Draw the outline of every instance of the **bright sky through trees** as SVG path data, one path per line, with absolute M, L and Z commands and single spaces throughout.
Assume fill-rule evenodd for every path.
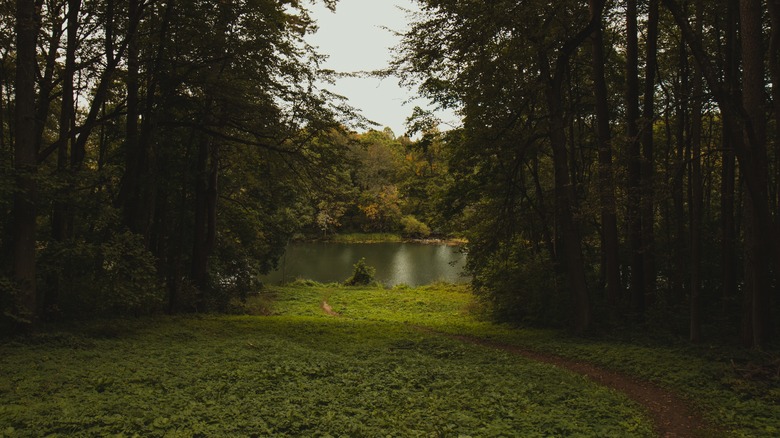
M 309 37 L 309 43 L 319 47 L 320 52 L 330 56 L 323 67 L 343 72 L 371 71 L 386 68 L 391 58 L 391 50 L 400 40 L 392 31 L 402 32 L 406 29 L 408 10 L 417 10 L 417 4 L 411 0 L 340 0 L 335 13 L 330 12 L 322 3 L 312 7 L 313 15 L 318 23 L 319 31 Z M 380 124 L 379 129 L 388 125 L 397 136 L 406 131 L 404 124 L 415 106 L 431 108 L 425 99 L 408 100 L 414 96 L 414 91 L 399 87 L 397 78 L 343 78 L 338 80 L 335 86 L 328 85 L 324 87 L 348 98 L 351 105 L 361 110 L 363 115 L 369 119 Z M 445 123 L 440 129 L 449 129 L 447 123 L 452 124 L 458 119 L 451 113 L 445 112 L 438 115 Z

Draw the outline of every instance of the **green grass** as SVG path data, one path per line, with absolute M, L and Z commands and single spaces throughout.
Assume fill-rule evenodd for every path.
M 474 317 L 474 301 L 466 286 L 433 285 L 414 289 L 397 288 L 393 290 L 341 288 L 331 285 L 317 288 L 295 289 L 294 295 L 312 294 L 327 298 L 334 310 L 353 320 L 390 321 L 428 327 L 438 332 L 475 336 L 496 342 L 554 354 L 593 363 L 650 381 L 677 392 L 702 411 L 706 419 L 727 436 L 758 437 L 774 437 L 780 435 L 780 356 L 775 352 L 755 352 L 710 345 L 693 346 L 683 340 L 678 341 L 643 339 L 632 341 L 576 338 L 555 330 L 521 329 L 489 323 Z M 304 311 L 299 307 L 290 307 L 293 312 Z
M 353 233 L 349 234 L 336 234 L 329 236 L 327 240 L 334 243 L 393 243 L 402 242 L 405 240 L 401 235 L 392 233 Z
M 442 332 L 471 334 L 602 362 L 677 388 L 689 395 L 704 394 L 713 397 L 701 404 L 718 420 L 735 436 L 770 436 L 780 414 L 769 398 L 753 398 L 717 379 L 719 363 L 710 364 L 698 351 L 571 339 L 551 331 L 514 330 L 477 320 L 468 313 L 474 302 L 466 287 L 437 285 L 413 289 L 349 288 L 312 284 L 270 289 L 251 299 L 246 307 L 264 315 L 163 317 L 87 323 L 0 342 L 0 436 L 343 436 L 347 437 L 512 436 L 652 436 L 651 427 L 641 408 L 623 396 L 569 372 L 497 350 L 462 343 L 420 327 Z M 319 306 L 325 298 L 342 317 L 326 316 Z M 733 408 L 725 413 L 717 408 Z

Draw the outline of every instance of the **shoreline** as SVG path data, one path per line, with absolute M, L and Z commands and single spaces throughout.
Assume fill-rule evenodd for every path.
M 405 238 L 399 235 L 369 235 L 352 234 L 348 235 L 336 235 L 335 237 L 319 238 L 302 238 L 290 240 L 293 242 L 323 243 L 346 244 L 367 244 L 390 243 L 408 243 L 430 245 L 463 246 L 469 242 L 465 239 L 461 238 Z

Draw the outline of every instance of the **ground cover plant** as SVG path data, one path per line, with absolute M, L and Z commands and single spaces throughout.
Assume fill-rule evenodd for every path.
M 464 334 L 556 352 L 591 361 L 597 360 L 677 389 L 689 396 L 707 395 L 711 399 L 697 401 L 725 436 L 771 436 L 780 414 L 769 393 L 764 398 L 715 378 L 722 370 L 695 351 L 632 344 L 574 340 L 556 332 L 512 329 L 475 319 L 473 298 L 465 286 L 435 285 L 417 288 L 400 286 L 392 289 L 299 283 L 291 286 L 267 289 L 246 304 L 256 315 L 212 315 L 165 317 L 85 323 L 30 336 L 3 339 L 0 350 L 0 436 L 439 436 L 653 436 L 652 427 L 642 408 L 626 398 L 579 375 L 497 349 L 465 343 L 445 334 Z M 323 312 L 325 302 L 337 316 Z
M 347 297 L 334 288 L 296 287 L 273 289 L 271 316 L 221 316 L 165 317 L 91 323 L 26 337 L 3 340 L 0 350 L 0 435 L 5 436 L 292 436 L 623 436 L 652 436 L 651 427 L 640 409 L 622 396 L 577 375 L 499 351 L 468 345 L 389 318 L 352 319 L 329 316 L 320 309 L 326 290 L 330 298 Z M 355 309 L 376 304 L 360 298 L 373 292 L 365 290 L 356 294 Z M 433 293 L 427 304 L 407 303 L 431 311 L 438 294 Z M 402 296 L 412 291 L 399 289 L 391 292 Z M 342 311 L 350 303 L 339 298 Z M 380 296 L 389 292 L 373 288 Z
M 671 389 L 690 401 L 718 431 L 712 432 L 726 436 L 771 437 L 780 434 L 780 358 L 776 351 L 759 352 L 706 344 L 697 346 L 680 339 L 642 337 L 638 339 L 625 338 L 591 339 L 570 336 L 565 331 L 519 328 L 489 323 L 475 316 L 473 296 L 468 292 L 468 286 L 433 285 L 414 289 L 399 288 L 383 291 L 367 290 L 322 289 L 334 311 L 346 317 L 394 321 L 425 326 L 441 333 L 470 336 L 502 345 L 516 346 L 600 365 Z

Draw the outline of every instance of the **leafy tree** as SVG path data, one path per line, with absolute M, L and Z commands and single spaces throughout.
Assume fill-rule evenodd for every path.
M 464 225 L 469 242 L 469 266 L 477 292 L 493 304 L 501 317 L 529 321 L 528 314 L 543 314 L 546 321 L 565 321 L 577 331 L 585 331 L 591 323 L 607 327 L 640 321 L 666 326 L 697 341 L 721 331 L 741 332 L 747 345 L 766 345 L 778 304 L 769 299 L 776 277 L 776 223 L 777 151 L 769 146 L 768 135 L 778 129 L 765 99 L 776 91 L 770 83 L 777 51 L 774 1 L 765 5 L 760 1 L 678 2 L 672 0 L 614 3 L 600 1 L 556 3 L 501 1 L 489 5 L 445 0 L 419 2 L 423 10 L 396 51 L 395 71 L 440 105 L 461 111 L 464 127 L 440 136 L 452 178 L 441 198 L 447 217 Z M 539 269 L 555 280 L 535 288 L 525 282 Z M 539 299 L 527 290 L 546 291 L 551 299 Z M 745 181 L 742 195 L 736 182 Z M 738 305 L 737 287 L 744 292 Z
M 93 313 L 137 312 L 165 308 L 171 311 L 221 306 L 251 289 L 254 276 L 274 267 L 288 239 L 313 215 L 307 200 L 340 183 L 331 175 L 345 173 L 342 163 L 347 147 L 333 134 L 343 129 L 340 120 L 359 119 L 354 110 L 314 83 L 330 74 L 318 68 L 322 58 L 303 38 L 316 28 L 305 5 L 295 2 L 233 0 L 228 2 L 146 0 L 81 2 L 77 0 L 46 2 L 18 2 L 18 11 L 3 2 L 0 35 L 3 43 L 0 97 L 0 164 L 17 178 L 0 181 L 0 245 L 14 256 L 4 260 L 2 310 L 11 318 L 34 318 L 84 310 Z M 135 263 L 121 257 L 121 253 L 134 254 Z M 8 73 L 13 68 L 20 70 L 15 80 Z M 164 300 L 157 294 L 165 286 Z

